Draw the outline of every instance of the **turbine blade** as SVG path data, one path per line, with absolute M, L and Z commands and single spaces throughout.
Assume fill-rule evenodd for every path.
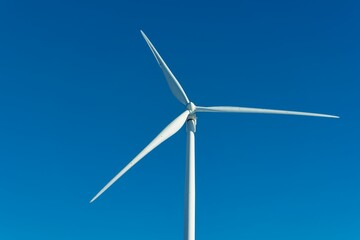
M 144 149 L 132 160 L 114 177 L 95 195 L 90 202 L 90 203 L 94 201 L 103 193 L 116 181 L 132 167 L 151 151 L 163 142 L 169 138 L 177 132 L 184 124 L 190 112 L 186 110 L 162 130 Z
M 153 45 L 147 37 L 143 31 L 140 32 L 147 43 L 152 52 L 161 68 L 164 74 L 171 91 L 176 98 L 183 104 L 186 105 L 190 102 L 179 82 L 177 80 L 162 58 Z
M 240 113 L 252 113 L 269 114 L 273 114 L 294 115 L 299 115 L 306 116 L 321 117 L 334 118 L 338 118 L 340 117 L 332 115 L 315 113 L 303 112 L 294 111 L 280 110 L 267 109 L 255 108 L 239 107 L 225 106 L 221 106 L 205 107 L 197 106 L 196 109 L 197 112 L 219 112 Z

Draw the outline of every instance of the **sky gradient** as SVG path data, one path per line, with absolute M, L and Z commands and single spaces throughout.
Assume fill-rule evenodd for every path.
M 183 240 L 183 211 L 185 167 L 185 128 L 153 151 L 125 175 L 94 203 L 88 204 L 91 198 L 171 121 L 185 109 L 172 95 L 157 63 L 140 33 L 140 29 L 145 32 L 179 81 L 190 100 L 199 105 L 227 105 L 315 112 L 339 115 L 341 119 L 329 119 L 294 116 L 199 113 L 196 137 L 196 239 L 218 240 L 222 239 L 315 240 L 319 239 L 340 240 L 360 239 L 360 155 L 359 151 L 360 55 L 360 3 L 355 1 L 227 1 L 78 1 L 4 1 L 0 4 L 0 240 L 129 239 Z

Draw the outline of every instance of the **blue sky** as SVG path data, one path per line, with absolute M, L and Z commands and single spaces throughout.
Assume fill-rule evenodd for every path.
M 172 96 L 161 71 L 141 35 L 140 28 L 146 33 L 178 79 L 191 100 L 200 105 L 231 105 L 317 112 L 340 115 L 341 119 L 324 119 L 307 117 L 235 114 L 199 114 L 196 138 L 197 207 L 196 234 L 198 239 L 277 239 L 360 239 L 360 200 L 359 107 L 360 5 L 358 1 L 224 1 L 216 2 L 197 1 L 1 1 L 0 6 L 0 200 L 0 239 L 183 239 L 183 205 L 185 158 L 185 128 L 161 145 L 132 169 L 93 204 L 88 203 L 97 191 L 124 166 L 173 119 L 183 111 L 183 106 Z

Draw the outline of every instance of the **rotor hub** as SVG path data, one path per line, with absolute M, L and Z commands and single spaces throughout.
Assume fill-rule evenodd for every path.
M 190 102 L 189 102 L 186 107 L 186 109 L 190 112 L 187 118 L 187 122 L 191 121 L 192 122 L 191 126 L 192 126 L 191 128 L 194 133 L 196 130 L 196 121 L 197 123 L 196 114 L 196 105 L 194 103 Z M 187 125 L 188 127 L 190 126 L 188 125 Z
M 196 110 L 196 106 L 193 102 L 189 102 L 186 107 L 186 109 L 190 111 L 191 114 L 194 114 Z

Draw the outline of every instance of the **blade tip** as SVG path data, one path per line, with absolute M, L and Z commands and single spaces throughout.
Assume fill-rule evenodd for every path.
M 144 32 L 140 29 L 140 32 L 145 39 L 146 37 L 146 36 Z
M 98 195 L 97 195 L 91 199 L 89 203 L 91 204 L 92 203 L 100 196 Z
M 341 117 L 334 115 L 326 115 L 326 117 L 331 118 L 339 119 Z

